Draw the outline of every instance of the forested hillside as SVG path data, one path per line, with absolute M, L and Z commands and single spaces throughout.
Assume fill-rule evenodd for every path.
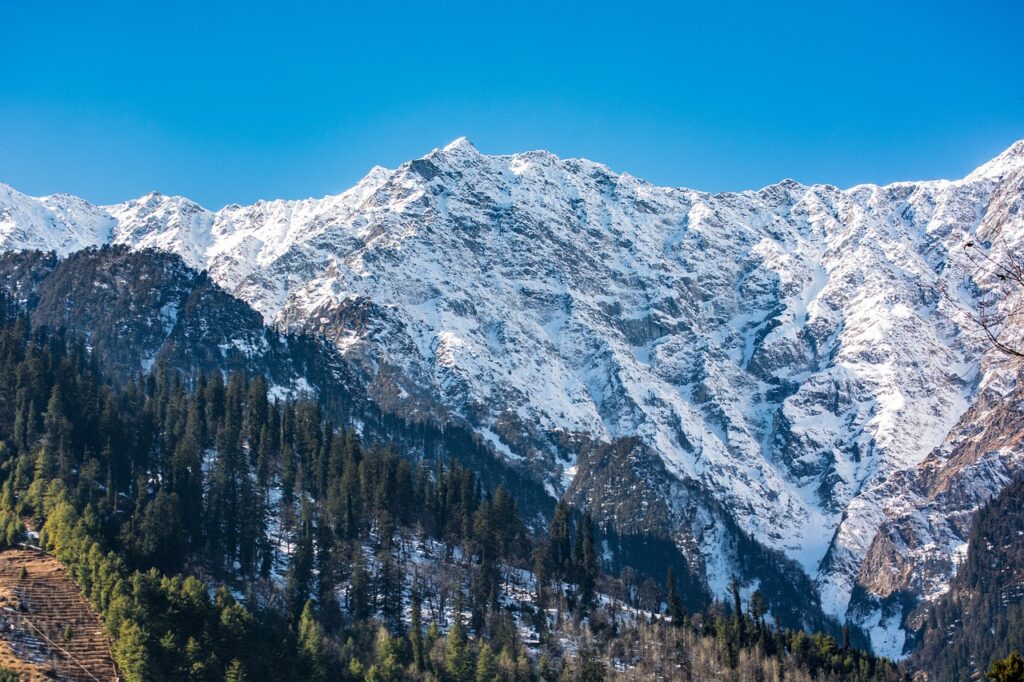
M 262 376 L 200 374 L 193 382 L 172 371 L 111 383 L 84 344 L 69 335 L 37 328 L 15 305 L 4 303 L 0 331 L 0 469 L 5 543 L 22 540 L 24 522 L 40 531 L 39 543 L 62 560 L 102 617 L 114 640 L 114 657 L 127 680 L 541 679 L 663 676 L 702 679 L 713 672 L 788 678 L 896 679 L 896 668 L 830 637 L 774 629 L 757 592 L 743 609 L 737 584 L 732 604 L 715 604 L 705 613 L 689 613 L 671 573 L 666 584 L 628 571 L 615 578 L 604 573 L 598 531 L 589 518 L 559 504 L 545 536 L 531 535 L 505 490 L 484 486 L 473 472 L 453 462 L 406 459 L 385 448 L 362 446 L 354 432 L 334 427 L 312 399 L 270 399 Z
M 966 557 L 949 592 L 924 614 L 923 641 L 913 660 L 915 666 L 930 672 L 935 680 L 950 681 L 966 679 L 988 671 L 993 662 L 1006 656 L 1013 651 L 1024 651 L 1024 481 L 1019 480 L 1006 488 L 977 515 L 968 544 Z
M 254 310 L 184 264 L 180 256 L 158 251 L 132 251 L 120 245 L 78 251 L 63 259 L 39 252 L 13 252 L 0 255 L 0 287 L 29 314 L 32 331 L 65 329 L 89 347 L 109 380 L 121 383 L 144 372 L 178 372 L 185 383 L 193 386 L 202 375 L 239 373 L 263 376 L 272 396 L 301 395 L 317 398 L 323 415 L 337 424 L 358 427 L 363 444 L 373 447 L 393 447 L 398 454 L 415 459 L 452 461 L 473 471 L 483 487 L 493 490 L 500 484 L 516 502 L 525 522 L 534 533 L 544 531 L 554 511 L 555 499 L 530 459 L 507 459 L 457 415 L 407 408 L 387 409 L 380 403 L 380 390 L 389 395 L 403 388 L 377 380 L 374 398 L 356 376 L 359 371 L 323 338 L 305 333 L 283 331 L 266 326 Z M 700 521 L 702 527 L 729 538 L 725 549 L 745 585 L 758 585 L 772 616 L 787 627 L 826 631 L 840 637 L 839 624 L 823 615 L 815 588 L 796 563 L 765 547 L 737 527 L 728 510 L 708 499 L 698 488 L 686 483 L 680 490 L 651 485 L 649 474 L 659 461 L 656 454 L 633 440 L 609 445 L 591 444 L 577 466 L 594 485 L 572 487 L 566 498 L 574 507 L 590 509 L 604 519 L 598 528 L 606 565 L 614 574 L 637 573 L 652 584 L 663 581 L 666 570 L 672 566 L 682 600 L 691 608 L 704 611 L 711 602 L 702 549 L 691 541 L 683 552 L 680 538 L 647 521 L 659 509 L 667 513 L 665 501 L 687 499 L 695 509 L 705 509 L 711 518 Z M 643 448 L 642 456 L 621 458 L 621 450 L 631 442 Z M 851 635 L 855 644 L 867 641 L 855 627 Z

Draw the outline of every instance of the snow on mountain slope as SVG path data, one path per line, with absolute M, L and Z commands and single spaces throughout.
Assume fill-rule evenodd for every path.
M 116 221 L 108 212 L 79 198 L 64 194 L 60 194 L 36 199 L 25 196 L 7 185 L 0 183 L 0 249 L 5 251 L 16 250 L 30 250 L 53 251 L 64 254 L 108 241 Z
M 32 199 L 0 186 L 0 233 L 3 249 L 40 248 L 66 252 L 106 242 L 174 251 L 278 325 L 324 334 L 364 372 L 371 394 L 390 407 L 464 418 L 507 457 L 520 460 L 559 494 L 571 484 L 582 444 L 637 436 L 660 456 L 669 475 L 697 482 L 758 540 L 795 558 L 818 583 L 827 612 L 842 617 L 857 586 L 870 583 L 860 570 L 878 529 L 895 514 L 893 499 L 912 499 L 895 482 L 908 480 L 966 414 L 995 365 L 981 363 L 986 349 L 965 316 L 991 283 L 973 280 L 962 255 L 965 242 L 982 243 L 997 256 L 1017 248 L 1024 229 L 1019 204 L 1024 191 L 1024 141 L 962 180 L 839 188 L 784 181 L 757 191 L 716 194 L 654 186 L 596 163 L 538 152 L 488 157 L 461 139 L 392 170 L 378 168 L 344 194 L 316 200 L 261 202 L 209 211 L 183 198 L 156 194 L 102 209 L 65 196 Z M 900 654 L 902 621 L 876 641 L 887 653 Z

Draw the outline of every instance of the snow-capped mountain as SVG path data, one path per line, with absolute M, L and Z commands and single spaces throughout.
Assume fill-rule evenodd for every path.
M 715 194 L 656 186 L 590 161 L 558 158 L 544 151 L 489 157 L 462 139 L 391 171 L 377 167 L 346 193 L 317 200 L 260 202 L 210 211 L 186 199 L 155 194 L 103 208 L 66 195 L 32 199 L 0 184 L 0 249 L 51 249 L 62 255 L 105 242 L 174 252 L 258 311 L 269 324 L 324 335 L 361 371 L 369 394 L 387 409 L 467 422 L 503 455 L 545 482 L 553 494 L 590 502 L 604 471 L 629 456 L 639 488 L 601 495 L 599 513 L 607 520 L 662 527 L 698 557 L 712 589 L 721 593 L 732 570 L 713 506 L 762 544 L 795 560 L 817 584 L 825 612 L 864 625 L 880 653 L 901 655 L 914 601 L 943 593 L 961 555 L 969 517 L 1019 469 L 1020 441 L 989 425 L 1017 391 L 1017 370 L 991 352 L 969 318 L 979 299 L 1000 284 L 973 271 L 964 246 L 979 245 L 997 260 L 1020 252 L 1024 224 L 1024 140 L 962 180 L 840 188 L 784 181 L 757 191 Z M 651 505 L 629 504 L 648 494 Z

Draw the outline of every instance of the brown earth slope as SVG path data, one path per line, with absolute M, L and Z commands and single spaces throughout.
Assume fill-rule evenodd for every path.
M 97 617 L 61 564 L 55 558 L 34 550 L 8 549 L 0 552 L 0 666 L 17 672 L 21 680 L 67 680 L 75 682 L 110 682 L 118 678 L 110 653 L 110 644 Z

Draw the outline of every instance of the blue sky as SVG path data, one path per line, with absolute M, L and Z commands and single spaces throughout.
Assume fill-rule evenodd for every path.
M 316 196 L 343 191 L 376 163 L 392 167 L 464 134 L 486 153 L 546 148 L 562 156 L 585 156 L 658 183 L 716 191 L 756 188 L 785 177 L 840 185 L 962 175 L 1024 136 L 1024 2 L 776 2 L 628 3 L 573 2 L 375 3 L 55 2 L 0 0 L 0 180 L 32 195 L 68 191 L 98 202 L 113 202 L 155 190 L 189 196 L 211 207 L 263 198 Z

